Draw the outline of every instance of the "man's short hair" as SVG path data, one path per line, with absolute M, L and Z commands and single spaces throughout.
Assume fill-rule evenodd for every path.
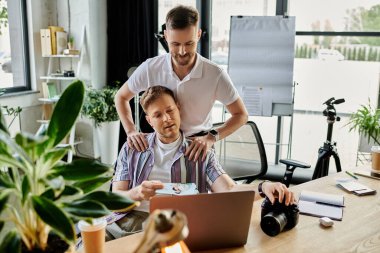
M 150 104 L 151 104 L 155 101 L 161 97 L 165 94 L 166 94 L 172 97 L 175 102 L 177 102 L 177 101 L 174 95 L 173 91 L 163 86 L 151 86 L 153 87 L 149 87 L 143 94 L 140 99 L 140 103 L 144 111 L 146 112 L 146 111 Z
M 182 29 L 186 28 L 190 26 L 195 26 L 198 24 L 199 16 L 198 10 L 190 6 L 188 6 L 178 5 L 172 9 L 167 13 L 166 20 L 166 29 Z

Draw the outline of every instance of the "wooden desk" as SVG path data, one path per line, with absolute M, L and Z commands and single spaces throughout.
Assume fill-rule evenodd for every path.
M 304 252 L 380 252 L 380 182 L 369 178 L 359 177 L 359 182 L 377 190 L 378 194 L 369 196 L 363 196 L 359 197 L 355 195 L 347 193 L 335 186 L 335 178 L 348 177 L 345 173 L 339 173 L 330 176 L 292 187 L 292 191 L 298 193 L 302 190 L 310 190 L 336 194 L 344 194 L 345 198 L 345 207 L 342 221 L 335 221 L 334 227 L 328 228 L 324 228 L 319 225 L 318 218 L 309 216 L 301 215 L 297 226 L 291 230 L 280 234 L 275 237 L 268 236 L 261 230 L 260 226 L 261 200 L 255 202 L 252 216 L 250 229 L 248 237 L 247 244 L 242 247 L 229 249 L 223 249 L 208 251 L 210 253 L 215 252 L 229 252 L 233 253 L 254 252 L 279 252 L 283 253 Z M 143 234 L 137 234 L 132 236 L 126 237 L 106 243 L 106 253 L 124 253 L 133 252 L 141 238 Z

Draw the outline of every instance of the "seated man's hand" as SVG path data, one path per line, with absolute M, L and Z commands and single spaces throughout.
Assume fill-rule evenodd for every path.
M 186 150 L 185 152 L 185 156 L 189 156 L 189 160 L 197 161 L 200 156 L 202 155 L 202 161 L 204 161 L 205 160 L 207 155 L 207 151 L 209 151 L 215 142 L 215 138 L 208 134 L 204 136 L 194 137 L 189 137 L 192 141 L 190 145 Z
M 142 184 L 137 187 L 138 197 L 139 200 L 150 200 L 156 193 L 154 192 L 158 189 L 163 189 L 164 187 L 163 183 L 159 181 L 154 180 L 152 181 L 143 181 Z
M 293 204 L 295 199 L 294 198 L 294 193 L 290 191 L 289 190 L 284 184 L 277 182 L 276 183 L 272 182 L 264 182 L 262 186 L 263 193 L 268 197 L 272 204 L 275 200 L 277 197 L 279 201 L 281 204 L 284 200 L 285 201 L 285 205 Z
M 146 134 L 135 131 L 136 132 L 131 132 L 127 134 L 127 141 L 129 148 L 134 149 L 135 149 L 140 152 L 145 151 L 148 147 L 148 143 L 146 138 Z

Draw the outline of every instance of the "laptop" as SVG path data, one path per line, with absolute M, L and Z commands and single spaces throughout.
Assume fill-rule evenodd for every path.
M 238 191 L 236 192 L 210 193 L 210 194 L 205 193 L 193 195 L 177 196 L 158 195 L 152 198 L 150 202 L 150 213 L 157 209 L 174 209 L 182 211 L 187 217 L 188 222 L 189 234 L 185 242 L 191 251 L 195 251 L 222 248 L 237 247 L 246 244 L 249 229 L 255 192 L 253 191 Z

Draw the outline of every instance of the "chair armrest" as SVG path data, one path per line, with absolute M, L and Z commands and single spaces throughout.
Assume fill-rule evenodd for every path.
M 280 159 L 279 161 L 284 164 L 288 166 L 292 166 L 302 168 L 310 168 L 311 166 L 312 165 L 303 162 L 291 159 Z

